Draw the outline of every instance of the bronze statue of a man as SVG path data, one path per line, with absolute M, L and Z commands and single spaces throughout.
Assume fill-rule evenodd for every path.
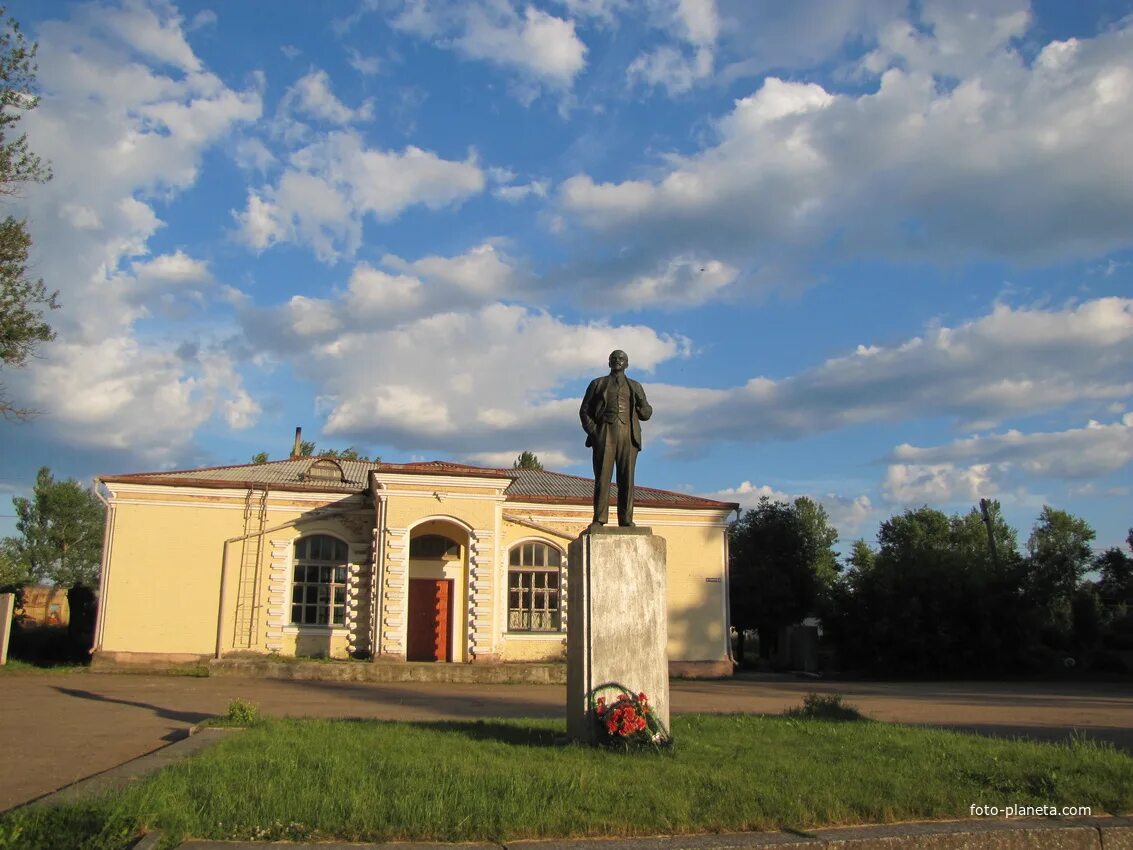
M 623 374 L 629 363 L 625 351 L 615 350 L 609 356 L 610 374 L 593 380 L 588 386 L 580 408 L 581 425 L 587 434 L 586 447 L 593 447 L 594 490 L 593 501 L 594 506 L 593 525 L 604 525 L 608 522 L 610 486 L 614 467 L 617 471 L 618 507 L 618 526 L 633 527 L 633 497 L 636 456 L 642 445 L 640 422 L 650 419 L 652 411 L 641 385 Z

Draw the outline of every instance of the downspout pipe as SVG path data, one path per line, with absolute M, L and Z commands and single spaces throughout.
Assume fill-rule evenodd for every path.
M 105 622 L 105 609 L 108 601 L 109 589 L 110 554 L 113 537 L 112 532 L 117 507 L 100 493 L 101 480 L 97 477 L 92 480 L 92 490 L 106 510 L 106 514 L 100 563 L 99 598 L 93 639 L 89 654 L 93 654 L 101 649 L 103 641 L 103 633 Z

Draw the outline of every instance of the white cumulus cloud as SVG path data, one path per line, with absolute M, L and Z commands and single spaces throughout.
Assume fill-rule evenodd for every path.
M 1026 264 L 1098 256 L 1133 245 L 1133 184 L 1128 179 L 1127 139 L 1133 137 L 1133 21 L 1125 20 L 1092 37 L 1043 43 L 1032 60 L 1015 47 L 1016 40 L 1036 38 L 1025 5 L 999 3 L 967 5 L 925 4 L 921 13 L 932 26 L 918 25 L 909 44 L 890 36 L 857 67 L 867 82 L 865 91 L 769 76 L 714 123 L 715 134 L 696 152 L 659 155 L 653 163 L 637 163 L 622 179 L 579 172 L 559 184 L 558 201 L 564 218 L 610 249 L 608 281 L 624 277 L 621 256 L 634 255 L 640 268 L 654 267 L 674 256 L 702 251 L 738 269 L 741 287 L 753 289 L 809 283 L 830 265 L 860 257 L 952 262 L 988 258 Z
M 53 165 L 54 180 L 31 189 L 17 202 L 30 223 L 35 273 L 60 292 L 61 309 L 49 317 L 59 336 L 28 368 L 12 376 L 12 395 L 19 403 L 44 412 L 35 427 L 48 438 L 89 448 L 119 448 L 151 465 L 168 462 L 190 448 L 197 428 L 215 418 L 233 428 L 249 426 L 259 413 L 232 361 L 200 318 L 218 292 L 206 263 L 180 248 L 154 256 L 149 241 L 164 226 L 155 206 L 196 184 L 203 153 L 261 115 L 259 90 L 233 90 L 206 68 L 185 39 L 185 23 L 169 2 L 125 2 L 76 5 L 71 19 L 45 21 L 36 27 L 41 105 L 23 119 L 33 149 Z M 171 313 L 189 317 L 175 330 L 152 323 Z
M 720 439 L 737 440 L 793 439 L 857 424 L 948 417 L 961 426 L 987 428 L 1007 418 L 1060 409 L 1072 405 L 1102 407 L 1133 396 L 1133 299 L 1110 297 L 1058 309 L 1014 308 L 1000 304 L 989 314 L 954 327 L 936 326 L 893 347 L 866 346 L 779 381 L 755 376 L 739 387 L 712 391 L 659 385 L 651 390 L 671 413 L 664 420 L 663 436 L 680 445 Z
M 345 130 L 333 132 L 293 152 L 283 173 L 275 183 L 249 191 L 245 210 L 233 213 L 238 225 L 237 235 L 246 245 L 260 251 L 278 243 L 296 243 L 308 246 L 321 261 L 330 262 L 354 255 L 361 243 L 364 218 L 371 216 L 378 221 L 391 221 L 411 206 L 420 205 L 435 210 L 458 205 L 465 199 L 484 190 L 485 176 L 472 155 L 464 161 L 447 160 L 413 145 L 399 152 L 369 147 L 357 131 Z
M 899 445 L 892 453 L 893 459 L 920 464 L 957 463 L 976 460 L 997 465 L 1004 469 L 1015 469 L 1031 475 L 1069 479 L 1079 479 L 1106 475 L 1121 468 L 1133 460 L 1133 414 L 1125 414 L 1119 421 L 1105 424 L 1092 420 L 1084 427 L 1057 432 L 1041 432 L 1025 433 L 1014 429 L 1001 433 L 961 439 L 942 446 L 919 447 L 908 444 Z
M 567 92 L 586 64 L 586 46 L 577 35 L 574 20 L 556 16 L 531 4 L 514 4 L 509 0 L 403 0 L 390 19 L 395 27 L 433 41 L 438 47 L 452 49 L 465 58 L 492 63 L 511 71 L 520 85 L 516 89 L 522 100 L 529 101 L 541 91 Z
M 291 110 L 303 116 L 335 125 L 346 125 L 351 123 L 370 120 L 373 116 L 373 102 L 368 100 L 356 108 L 347 107 L 332 91 L 329 75 L 322 69 L 313 69 L 290 87 L 283 99 L 281 109 Z

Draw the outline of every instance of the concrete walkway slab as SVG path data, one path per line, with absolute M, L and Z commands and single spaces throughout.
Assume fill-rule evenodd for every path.
M 202 728 L 178 741 L 100 773 L 89 777 L 29 802 L 30 806 L 57 805 L 73 802 L 111 791 L 120 790 L 130 783 L 211 746 L 228 735 L 241 730 L 225 728 Z
M 1064 821 L 1045 820 L 922 822 L 872 826 L 821 829 L 810 832 L 755 832 L 631 838 L 521 841 L 499 843 L 432 844 L 428 843 L 326 844 L 231 842 L 192 840 L 181 843 L 178 850 L 263 850 L 274 847 L 292 850 L 761 850 L 766 847 L 775 850 L 1128 850 L 1133 847 L 1133 820 L 1126 818 L 1099 818 Z

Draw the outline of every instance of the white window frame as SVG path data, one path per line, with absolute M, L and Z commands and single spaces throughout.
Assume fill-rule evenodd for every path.
M 349 607 L 350 554 L 349 543 L 336 535 L 320 531 L 306 534 L 294 540 L 292 546 L 292 562 L 290 570 L 290 586 L 287 631 L 298 630 L 341 631 L 347 628 L 346 619 Z M 300 542 L 321 537 L 328 538 L 345 549 L 344 559 L 300 558 L 296 556 L 296 550 Z M 327 614 L 327 623 L 296 621 L 295 616 L 297 607 L 304 612 L 314 606 L 318 617 L 318 608 L 325 607 Z M 309 582 L 307 570 L 318 570 L 319 580 Z M 334 622 L 335 609 L 341 609 L 342 622 Z M 304 588 L 302 601 L 296 601 L 296 593 L 300 588 Z M 300 582 L 296 576 L 301 567 L 305 572 L 304 579 Z M 325 571 L 329 571 L 329 580 L 325 582 L 320 579 Z M 336 591 L 341 590 L 342 603 L 336 601 Z M 324 600 L 320 591 L 325 587 L 327 592 Z M 310 599 L 313 590 L 314 602 Z
M 506 600 L 507 634 L 516 637 L 537 637 L 563 635 L 564 631 L 563 600 L 565 594 L 563 565 L 565 561 L 565 553 L 558 547 L 544 539 L 527 539 L 516 543 L 508 549 Z M 547 553 L 553 553 L 558 564 L 523 564 L 528 547 L 543 547 Z M 536 614 L 552 615 L 558 624 L 551 628 L 524 628 L 515 626 L 515 615 L 522 619 L 525 614 L 529 623 L 535 622 Z M 535 584 L 540 576 L 545 577 L 555 575 L 555 587 L 539 587 Z M 513 608 L 513 595 L 519 592 L 520 606 Z M 520 587 L 513 586 L 513 575 L 519 575 Z M 539 594 L 543 594 L 543 605 L 539 607 L 535 605 Z M 517 551 L 519 564 L 512 564 L 513 558 Z M 532 556 L 531 561 L 540 560 Z M 554 606 L 549 605 L 553 597 Z M 551 561 L 546 556 L 543 561 Z

